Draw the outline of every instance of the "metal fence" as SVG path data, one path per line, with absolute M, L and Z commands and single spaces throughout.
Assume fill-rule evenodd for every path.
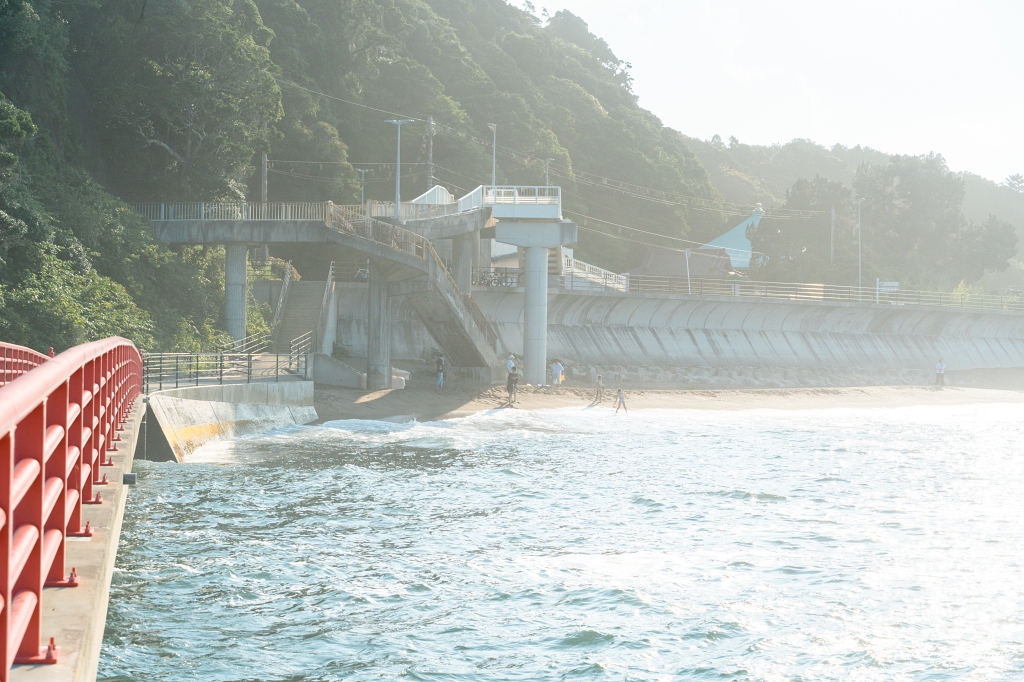
M 197 202 L 153 202 L 149 203 L 130 203 L 129 208 L 153 221 L 175 221 L 186 220 L 190 221 L 221 220 L 243 221 L 256 220 L 305 220 L 326 221 L 331 202 L 283 202 L 273 203 L 251 202 L 217 203 Z
M 343 206 L 332 205 L 327 222 L 329 226 L 342 232 L 412 254 L 418 258 L 425 259 L 428 251 L 433 249 L 429 240 L 409 230 L 362 215 L 353 213 Z
M 58 651 L 51 636 L 49 646 L 40 647 L 45 629 L 56 628 L 51 609 L 42 610 L 41 601 L 43 586 L 71 588 L 80 584 L 74 568 L 65 574 L 67 537 L 92 536 L 90 524 L 83 524 L 82 504 L 104 504 L 101 494 L 93 488 L 108 483 L 100 474 L 100 467 L 114 465 L 107 453 L 116 450 L 126 418 L 141 389 L 141 357 L 131 342 L 117 337 L 73 347 L 0 388 L 0 604 L 4 612 L 0 622 L 0 682 L 8 682 L 12 663 L 57 664 Z M 58 592 L 52 597 L 58 601 L 67 598 Z
M 554 277 L 551 285 L 568 290 L 590 290 L 637 294 L 647 293 L 801 301 L 826 301 L 901 306 L 909 305 L 988 310 L 1024 311 L 1024 292 L 1008 294 L 951 293 L 830 285 L 815 283 L 795 283 L 646 276 L 639 275 L 600 277 L 579 274 L 570 270 Z M 525 272 L 515 268 L 474 269 L 473 284 L 480 286 L 503 287 L 522 287 L 525 280 Z
M 164 353 L 148 354 L 143 357 L 143 383 L 145 392 L 192 386 L 263 382 L 271 382 L 306 377 L 306 349 L 297 349 L 287 353 Z
M 53 352 L 51 347 L 49 357 L 26 347 L 10 344 L 0 343 L 0 361 L 2 365 L 0 369 L 0 386 L 8 383 L 47 361 Z

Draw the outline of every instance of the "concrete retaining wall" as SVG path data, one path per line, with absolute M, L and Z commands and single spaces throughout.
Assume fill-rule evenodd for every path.
M 844 304 L 836 302 L 774 301 L 740 298 L 689 297 L 652 294 L 636 295 L 595 292 L 553 290 L 549 296 L 548 355 L 594 365 L 666 365 L 670 366 L 931 369 L 939 357 L 953 370 L 1024 367 L 1024 314 L 910 306 Z M 522 353 L 523 295 L 520 289 L 476 288 L 473 295 L 498 335 L 500 350 Z M 345 285 L 338 293 L 338 338 L 357 355 L 365 352 L 366 285 Z M 426 346 L 436 345 L 413 311 L 398 298 L 393 306 L 393 357 L 418 358 Z
M 313 398 L 313 381 L 239 384 L 191 387 L 167 390 L 150 394 L 148 406 L 147 459 L 184 461 L 191 453 L 204 444 L 237 436 L 258 434 L 289 425 L 309 423 L 317 419 Z

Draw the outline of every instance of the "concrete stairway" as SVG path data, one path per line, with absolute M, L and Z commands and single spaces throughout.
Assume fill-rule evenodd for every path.
M 308 332 L 317 330 L 320 312 L 324 296 L 325 282 L 321 282 L 301 280 L 290 283 L 280 325 L 273 340 L 279 352 L 288 352 L 291 341 Z

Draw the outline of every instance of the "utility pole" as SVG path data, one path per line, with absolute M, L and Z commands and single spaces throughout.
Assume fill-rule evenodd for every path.
M 268 155 L 265 150 L 262 154 L 262 161 L 261 165 L 262 169 L 261 194 L 261 202 L 265 204 L 268 200 Z M 267 123 L 263 122 L 263 127 L 264 143 L 266 143 L 267 127 Z
M 864 199 L 859 197 L 858 202 L 858 291 L 858 300 L 860 302 L 862 285 L 862 269 L 861 224 L 861 203 Z
M 830 250 L 830 266 L 834 266 L 834 241 L 835 219 L 835 210 L 832 206 L 831 213 L 831 227 Z
M 434 124 L 432 115 L 428 117 L 428 165 L 427 190 L 432 189 L 434 182 L 433 158 L 432 151 L 432 142 L 434 131 Z
M 401 197 L 400 192 L 401 170 L 401 126 L 405 123 L 413 122 L 413 119 L 401 119 L 399 120 L 386 120 L 387 123 L 395 124 L 397 128 L 397 142 L 396 173 L 395 216 L 396 223 L 401 224 Z
M 488 123 L 488 127 L 492 130 L 493 134 L 492 157 L 492 196 L 496 191 L 496 145 L 497 123 Z
M 547 158 L 545 161 L 545 183 L 548 188 L 550 186 L 549 175 L 549 164 L 555 159 L 551 158 Z
M 355 168 L 359 172 L 361 180 L 361 205 L 365 205 L 365 173 L 371 173 L 372 169 Z

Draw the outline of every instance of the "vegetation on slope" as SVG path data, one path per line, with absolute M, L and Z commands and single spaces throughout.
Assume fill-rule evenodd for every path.
M 125 334 L 147 348 L 205 349 L 223 340 L 223 249 L 156 245 L 143 222 L 121 200 L 259 200 L 261 180 L 256 163 L 263 152 L 270 154 L 269 200 L 358 202 L 360 168 L 368 169 L 367 196 L 385 200 L 393 197 L 396 128 L 387 119 L 413 117 L 402 129 L 403 197 L 413 197 L 427 188 L 427 118 L 433 116 L 435 179 L 458 195 L 491 180 L 491 123 L 498 124 L 498 183 L 543 184 L 545 159 L 550 159 L 552 183 L 563 186 L 565 213 L 582 226 L 577 256 L 618 272 L 637 265 L 649 243 L 678 248 L 704 243 L 749 215 L 751 206 L 820 207 L 835 200 L 844 235 L 849 231 L 853 191 L 882 193 L 864 208 L 889 216 L 868 256 L 887 272 L 894 245 L 914 253 L 931 240 L 945 243 L 943 249 L 895 261 L 910 263 L 907 279 L 949 286 L 952 278 L 1003 267 L 1013 247 L 1000 220 L 960 220 L 957 181 L 972 187 L 970 176 L 948 184 L 944 167 L 917 169 L 944 194 L 941 219 L 930 220 L 926 201 L 889 205 L 894 176 L 857 171 L 897 163 L 872 150 L 825 149 L 799 142 L 778 149 L 692 140 L 668 128 L 638 104 L 626 65 L 572 13 L 560 12 L 545 21 L 500 0 L 0 0 L 0 164 L 0 338 L 39 347 L 61 347 L 110 333 Z M 782 276 L 850 281 L 849 263 L 827 272 L 803 255 L 757 262 Z M 810 221 L 791 221 L 761 248 L 792 255 Z M 974 253 L 969 267 L 953 272 L 958 248 Z M 964 210 L 982 210 L 992 198 L 964 202 Z M 257 310 L 249 315 L 253 329 L 266 326 Z M 913 222 L 913 239 L 898 226 Z

